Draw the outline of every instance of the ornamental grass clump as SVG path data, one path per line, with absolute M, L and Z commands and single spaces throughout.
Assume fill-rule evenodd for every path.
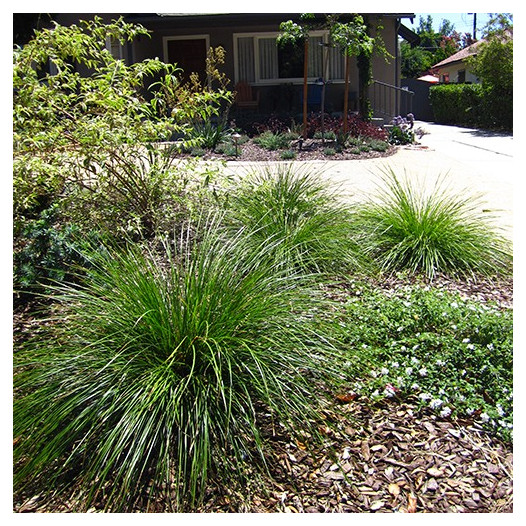
M 57 286 L 52 298 L 59 307 L 47 333 L 16 352 L 14 419 L 15 492 L 38 491 L 40 495 L 66 497 L 76 511 L 84 511 L 95 505 L 108 511 L 179 511 L 195 509 L 211 477 L 226 485 L 265 469 L 265 447 L 257 416 L 262 413 L 289 429 L 315 430 L 319 397 L 313 385 L 337 378 L 340 361 L 335 350 L 313 325 L 318 303 L 304 276 L 284 273 L 268 264 L 272 243 L 261 246 L 259 252 L 247 250 L 246 232 L 233 237 L 220 237 L 219 221 L 210 221 L 197 233 L 181 235 L 178 252 L 168 250 L 165 258 L 133 248 L 106 251 L 92 256 L 88 277 L 81 286 Z
M 409 179 L 400 180 L 391 169 L 382 175 L 377 198 L 366 203 L 359 211 L 361 238 L 366 251 L 378 264 L 382 270 L 389 273 L 401 270 L 424 274 L 431 280 L 438 271 L 454 276 L 471 275 L 493 275 L 510 273 L 512 264 L 512 246 L 494 225 L 492 213 L 484 211 L 482 197 L 464 192 L 454 192 L 446 186 L 444 178 L 439 178 L 433 187 L 427 192 Z
M 328 272 L 344 270 L 351 268 L 365 270 L 364 260 L 358 247 L 351 234 L 353 219 L 353 210 L 340 197 L 327 181 L 324 181 L 319 172 L 295 167 L 291 164 L 282 164 L 273 167 L 268 165 L 247 175 L 239 189 L 232 194 L 230 201 L 230 214 L 237 228 L 241 225 L 254 233 L 248 241 L 257 245 L 269 241 L 273 244 L 273 256 L 276 263 L 307 271 Z

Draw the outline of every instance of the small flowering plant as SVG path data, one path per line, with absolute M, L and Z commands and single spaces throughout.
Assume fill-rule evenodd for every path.
M 415 135 L 413 130 L 414 122 L 414 115 L 410 112 L 405 118 L 400 116 L 394 117 L 390 123 L 391 127 L 389 131 L 389 142 L 392 144 L 401 145 L 414 143 L 415 139 Z
M 425 290 L 415 285 L 392 292 L 371 291 L 361 294 L 359 298 L 347 304 L 347 313 L 356 323 L 345 323 L 349 344 L 356 349 L 367 370 L 358 393 L 375 401 L 410 399 L 421 408 L 432 410 L 442 418 L 468 418 L 505 439 L 511 440 L 513 425 L 513 389 L 512 385 L 513 323 L 512 311 L 464 300 L 459 296 L 433 289 Z

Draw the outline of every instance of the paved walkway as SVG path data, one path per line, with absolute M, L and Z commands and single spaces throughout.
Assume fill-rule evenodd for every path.
M 320 171 L 320 175 L 340 185 L 341 191 L 351 199 L 361 199 L 375 191 L 379 173 L 391 169 L 400 175 L 404 174 L 426 186 L 432 186 L 438 177 L 445 175 L 452 192 L 466 192 L 483 195 L 484 201 L 482 209 L 495 211 L 497 224 L 504 229 L 505 234 L 511 237 L 513 230 L 513 198 L 517 176 L 514 158 L 514 144 L 512 135 L 420 122 L 416 121 L 415 130 L 421 129 L 426 132 L 421 138 L 417 146 L 401 147 L 394 155 L 387 158 L 344 161 L 307 161 L 298 163 Z M 245 163 L 228 162 L 228 170 L 234 173 L 241 173 L 251 167 Z

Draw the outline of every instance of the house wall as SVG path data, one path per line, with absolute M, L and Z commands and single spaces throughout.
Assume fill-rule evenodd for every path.
M 214 16 L 203 15 L 191 18 L 178 16 L 159 17 L 147 16 L 136 17 L 136 21 L 151 31 L 151 38 L 141 36 L 125 49 L 124 56 L 128 62 L 138 62 L 148 58 L 157 57 L 166 61 L 164 41 L 168 38 L 198 35 L 206 35 L 210 47 L 222 46 L 226 53 L 226 62 L 222 69 L 231 82 L 233 90 L 235 79 L 234 54 L 234 33 L 250 33 L 279 32 L 279 23 L 290 18 L 291 14 L 281 14 L 250 14 L 235 16 L 218 15 Z M 299 110 L 301 105 L 302 79 L 293 82 L 255 83 L 255 88 L 260 91 L 260 111 Z M 392 58 L 387 62 L 383 57 L 373 56 L 372 62 L 373 78 L 389 84 L 400 85 L 399 61 Z M 369 22 L 374 37 L 374 29 L 380 22 L 383 26 L 383 37 L 387 50 L 393 57 L 397 56 L 398 39 L 397 35 L 396 18 L 380 18 L 374 15 L 369 15 Z M 344 82 L 336 80 L 326 86 L 326 111 L 341 111 L 343 107 Z M 350 98 L 349 109 L 357 110 L 358 74 L 354 56 L 351 60 L 350 81 Z M 94 14 L 77 14 L 58 14 L 55 20 L 64 25 L 75 23 L 79 20 L 93 18 Z M 106 22 L 118 18 L 120 14 L 107 13 L 99 15 Z M 134 15 L 130 15 L 125 18 L 130 22 L 134 22 Z
M 449 77 L 449 82 L 454 83 L 458 82 L 458 76 L 460 71 L 463 70 L 465 71 L 465 82 L 476 83 L 480 82 L 478 78 L 473 74 L 471 72 L 464 62 L 458 62 L 456 63 L 452 63 L 438 69 L 438 75 L 441 82 L 443 81 L 443 76 L 448 73 Z

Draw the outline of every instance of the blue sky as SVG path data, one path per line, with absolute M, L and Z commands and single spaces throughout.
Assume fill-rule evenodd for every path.
M 419 17 L 426 19 L 428 15 L 431 15 L 433 20 L 433 28 L 437 31 L 440 24 L 443 19 L 449 20 L 454 26 L 454 29 L 460 33 L 473 33 L 473 15 L 466 13 L 415 13 L 416 15 L 412 25 L 408 19 L 404 21 L 405 25 L 414 30 L 418 29 Z M 489 19 L 489 13 L 477 13 L 477 37 L 481 38 L 481 29 L 485 26 Z

